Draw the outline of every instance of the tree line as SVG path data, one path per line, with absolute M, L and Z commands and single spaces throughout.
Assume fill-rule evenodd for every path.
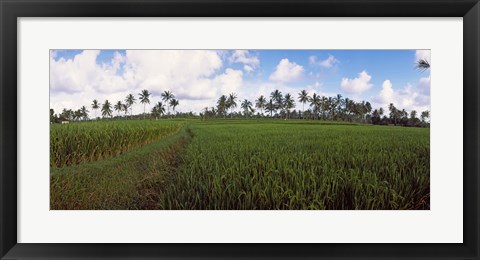
M 341 121 L 364 123 L 370 123 L 376 125 L 395 125 L 419 127 L 428 127 L 429 111 L 423 111 L 419 114 L 414 109 L 409 113 L 404 109 L 397 108 L 393 103 L 388 106 L 388 115 L 383 108 L 373 109 L 371 103 L 367 101 L 356 102 L 339 94 L 333 97 L 322 96 L 316 93 L 309 95 L 305 89 L 299 92 L 296 100 L 290 93 L 284 94 L 278 89 L 271 92 L 268 97 L 261 95 L 253 102 L 247 99 L 240 101 L 235 93 L 219 96 L 215 107 L 205 107 L 199 115 L 200 119 L 227 118 L 272 118 L 318 120 Z M 106 99 L 102 105 L 95 98 L 91 105 L 97 120 L 97 109 L 101 112 L 102 118 L 110 120 L 113 116 L 113 108 L 117 113 L 117 117 L 121 118 L 121 113 L 124 113 L 124 118 L 128 119 L 149 117 L 157 119 L 165 115 L 170 115 L 170 107 L 176 115 L 176 109 L 179 102 L 171 91 L 164 91 L 161 95 L 162 100 L 155 104 L 150 113 L 146 113 L 146 104 L 150 104 L 151 93 L 147 90 L 142 90 L 138 97 L 139 102 L 144 105 L 143 116 L 133 116 L 133 106 L 137 100 L 134 95 L 128 94 L 123 102 L 119 101 L 113 105 Z M 83 106 L 77 110 L 65 109 L 57 116 L 50 108 L 51 123 L 57 123 L 64 121 L 82 121 L 89 120 L 87 107 Z M 182 117 L 194 117 L 194 113 L 182 113 Z M 302 109 L 295 110 L 297 100 L 302 106 Z M 242 111 L 234 111 L 239 105 Z
M 388 108 L 390 112 L 388 118 L 382 108 L 372 110 L 372 106 L 370 102 L 366 101 L 357 102 L 348 98 L 343 98 L 340 93 L 334 97 L 327 97 L 316 94 L 309 95 L 307 91 L 303 90 L 298 93 L 297 100 L 302 106 L 302 110 L 291 110 L 296 107 L 295 98 L 289 93 L 283 95 L 281 91 L 277 89 L 271 92 L 268 97 L 261 95 L 253 103 L 247 99 L 240 101 L 235 93 L 220 96 L 217 101 L 215 107 L 205 107 L 200 114 L 201 119 L 224 118 L 266 118 L 300 119 L 315 120 L 344 121 L 352 122 L 367 123 L 379 125 L 386 125 L 390 124 L 397 125 L 423 127 L 428 126 L 429 111 L 422 111 L 419 119 L 417 111 L 413 110 L 408 114 L 405 109 L 397 109 L 394 104 L 390 104 Z M 237 112 L 233 110 L 239 105 L 242 110 Z M 305 105 L 307 105 L 307 109 L 305 111 Z
M 103 119 L 109 118 L 113 118 L 113 110 L 117 111 L 117 117 L 120 117 L 121 112 L 125 114 L 125 118 L 134 118 L 133 111 L 133 106 L 137 100 L 133 94 L 128 94 L 124 100 L 124 102 L 118 101 L 112 106 L 108 99 L 103 102 L 105 103 L 99 103 L 97 99 L 93 99 L 91 106 L 92 109 L 95 114 L 94 119 L 98 119 L 97 112 L 99 108 Z M 60 123 L 64 121 L 84 121 L 89 120 L 89 111 L 84 105 L 82 107 L 76 110 L 68 109 L 64 108 L 61 113 L 55 114 L 54 110 L 50 108 L 50 123 Z M 171 91 L 164 91 L 161 95 L 162 102 L 160 101 L 155 104 L 149 115 L 158 119 L 158 117 L 165 115 L 170 115 L 170 108 L 172 108 L 174 114 L 176 114 L 176 108 L 179 104 L 179 101 Z M 150 104 L 151 93 L 145 89 L 139 93 L 138 101 L 144 106 L 143 118 L 145 119 L 147 115 L 146 110 L 146 104 Z M 166 113 L 165 105 L 167 108 L 167 114 Z M 130 110 L 130 116 L 128 115 Z

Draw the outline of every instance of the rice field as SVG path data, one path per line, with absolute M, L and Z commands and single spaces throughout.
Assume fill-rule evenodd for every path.
M 62 167 L 106 158 L 119 155 L 124 152 L 129 151 L 165 137 L 179 130 L 182 124 L 181 122 L 175 121 L 160 122 L 156 120 L 131 121 L 123 120 L 115 121 L 89 122 L 80 122 L 62 125 L 60 124 L 52 124 L 50 130 L 50 167 Z
M 429 209 L 430 195 L 430 134 L 428 128 L 414 128 L 362 125 L 333 122 L 293 120 L 227 120 L 193 121 L 181 123 L 161 122 L 162 127 L 156 126 L 157 122 L 140 121 L 128 122 L 118 127 L 140 127 L 143 123 L 163 133 L 152 138 L 151 144 L 142 147 L 143 138 L 139 138 L 135 149 L 122 155 L 108 154 L 111 158 L 104 160 L 102 168 L 89 153 L 93 149 L 85 149 L 83 158 L 91 158 L 89 163 L 70 166 L 51 167 L 51 209 L 153 209 L 274 210 L 279 209 L 302 210 L 340 210 Z M 115 193 L 115 188 L 133 176 L 137 179 L 123 195 Z M 73 132 L 65 135 L 76 139 L 76 145 L 82 145 L 84 136 Z M 90 135 L 102 128 L 99 124 L 85 123 L 82 128 L 92 127 Z M 54 149 L 54 155 L 62 158 L 62 153 Z M 118 203 L 122 196 L 132 198 Z M 183 141 L 170 141 L 181 136 Z M 103 150 L 108 150 L 108 144 L 103 144 Z M 71 130 L 79 130 L 72 125 Z M 116 141 L 104 140 L 112 144 Z M 143 153 L 135 158 L 135 153 Z M 165 163 L 153 163 L 160 160 Z

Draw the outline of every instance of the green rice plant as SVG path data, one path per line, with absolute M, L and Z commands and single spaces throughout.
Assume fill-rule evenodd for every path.
M 169 184 L 160 197 L 158 207 L 168 209 L 327 209 L 405 209 L 428 208 L 430 187 L 429 129 L 354 125 L 319 124 L 294 121 L 264 121 L 260 123 L 223 120 L 191 125 L 194 137 L 185 154 L 177 174 L 170 176 Z
M 182 209 L 253 210 L 257 209 L 324 210 L 377 210 L 430 209 L 430 129 L 367 125 L 303 120 L 231 120 L 189 121 L 183 122 L 174 121 L 152 122 L 143 121 L 123 123 L 117 122 L 96 125 L 87 123 L 64 129 L 68 147 L 80 147 L 79 151 L 100 151 L 100 155 L 91 156 L 91 152 L 77 152 L 73 148 L 62 153 L 75 162 L 92 161 L 80 164 L 64 163 L 65 167 L 51 167 L 51 209 Z M 151 139 L 137 135 L 136 131 L 153 131 Z M 134 144 L 128 142 L 115 146 L 123 136 L 129 136 Z M 89 150 L 82 147 L 94 146 L 88 142 L 99 143 L 98 148 Z M 89 134 L 82 136 L 82 129 Z
M 58 124 L 51 125 L 50 130 L 50 167 L 62 167 L 111 157 L 129 151 L 165 137 L 178 131 L 183 124 L 181 121 L 153 120 L 127 120 L 123 121 L 80 122 L 62 125 Z
M 166 179 L 178 162 L 178 156 L 188 143 L 190 136 L 185 128 L 181 128 L 178 132 L 170 136 L 148 144 L 139 149 L 100 161 L 90 162 L 59 168 L 51 168 L 50 181 L 50 210 L 85 210 L 96 209 L 109 210 L 132 209 L 156 209 L 159 193 L 166 184 Z

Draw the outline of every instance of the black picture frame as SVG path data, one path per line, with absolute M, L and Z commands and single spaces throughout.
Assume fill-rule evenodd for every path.
M 1 34 L 0 45 L 0 77 L 1 81 L 0 94 L 0 210 L 1 214 L 0 229 L 0 259 L 76 259 L 109 258 L 138 259 L 142 258 L 161 259 L 177 259 L 196 258 L 213 259 L 224 258 L 255 259 L 259 258 L 312 259 L 479 259 L 479 170 L 478 166 L 479 156 L 479 107 L 480 19 L 480 7 L 479 0 L 278 0 L 175 0 L 124 0 L 116 1 L 98 0 L 0 0 Z M 391 17 L 463 17 L 463 105 L 463 151 L 464 157 L 463 192 L 463 234 L 464 243 L 458 244 L 27 244 L 17 243 L 17 102 L 17 17 L 155 17 L 157 16 L 174 17 Z

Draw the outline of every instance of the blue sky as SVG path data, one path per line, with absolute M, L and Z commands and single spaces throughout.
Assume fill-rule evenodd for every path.
M 65 107 L 75 109 L 83 105 L 88 107 L 95 98 L 102 102 L 107 99 L 111 102 L 122 101 L 128 93 L 138 94 L 142 89 L 148 89 L 153 93 L 152 104 L 160 100 L 159 94 L 166 89 L 172 91 L 181 102 L 177 110 L 198 112 L 205 106 L 214 106 L 216 100 L 220 95 L 236 92 L 240 100 L 247 99 L 253 101 L 260 95 L 267 95 L 275 89 L 279 89 L 284 93 L 291 93 L 295 98 L 300 90 L 305 89 L 309 92 L 330 96 L 340 94 L 351 99 L 370 101 L 374 108 L 385 107 L 390 101 L 407 110 L 428 110 L 430 105 L 430 71 L 420 71 L 415 68 L 415 61 L 421 58 L 430 60 L 430 50 L 52 50 L 50 61 L 50 69 L 51 107 L 58 111 Z M 144 110 L 138 105 L 136 113 L 140 113 Z

